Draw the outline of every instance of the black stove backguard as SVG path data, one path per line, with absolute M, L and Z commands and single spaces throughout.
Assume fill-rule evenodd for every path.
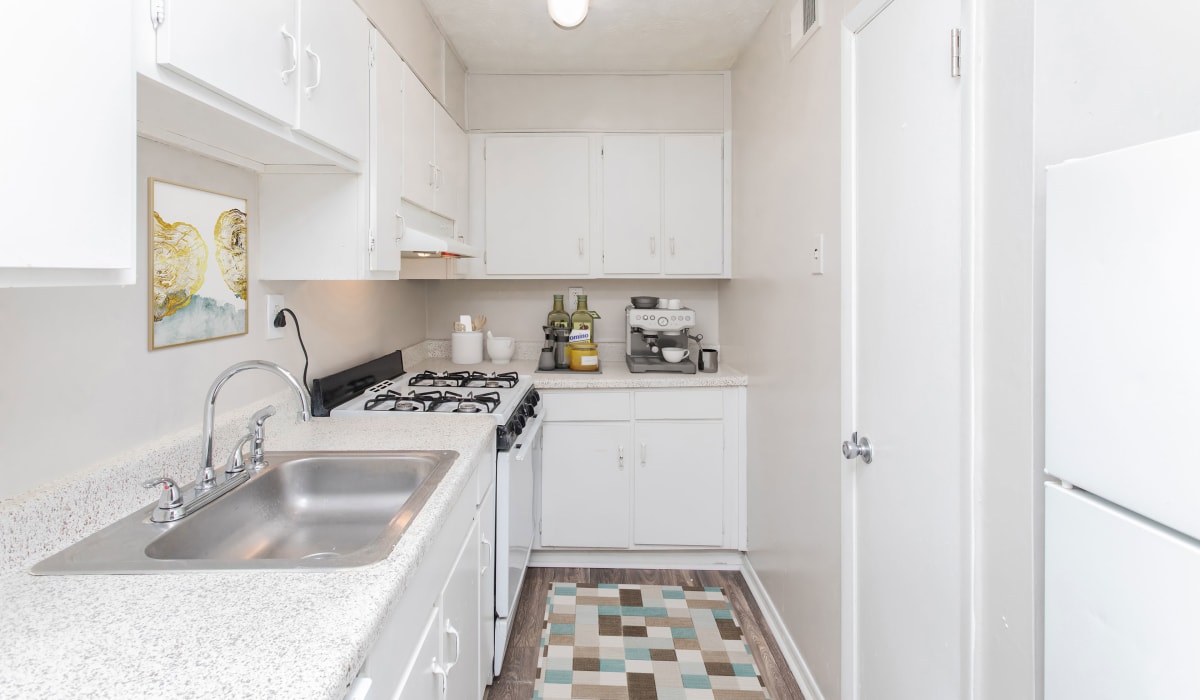
M 311 394 L 313 416 L 326 417 L 330 415 L 330 410 L 342 403 L 360 394 L 369 387 L 381 381 L 399 376 L 404 373 L 404 364 L 401 350 L 322 378 L 313 380 Z

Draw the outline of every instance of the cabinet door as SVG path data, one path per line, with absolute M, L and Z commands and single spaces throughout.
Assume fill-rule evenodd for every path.
M 541 275 L 583 275 L 589 272 L 588 244 L 590 227 L 590 154 L 588 136 L 493 137 L 488 139 L 485 148 L 485 196 L 486 270 L 488 274 Z
M 446 700 L 479 700 L 483 693 L 479 670 L 480 628 L 479 622 L 480 584 L 479 568 L 480 554 L 479 522 L 477 518 L 465 540 L 442 596 L 443 636 L 442 656 L 443 666 L 447 671 Z
M 441 624 L 441 610 L 435 607 L 421 634 L 421 641 L 418 650 L 409 661 L 409 666 L 395 693 L 391 697 L 395 700 L 440 700 L 442 696 L 443 679 L 438 672 L 441 668 L 440 647 L 442 635 Z
M 604 270 L 605 274 L 640 273 L 658 273 L 661 269 L 662 189 L 661 140 L 659 135 L 606 135 L 604 139 L 602 152 L 603 170 Z
M 371 118 L 370 137 L 371 217 L 370 266 L 373 271 L 394 271 L 401 269 L 401 253 L 398 245 L 401 204 L 403 193 L 403 138 L 401 126 L 403 122 L 403 87 L 405 64 L 378 32 L 373 32 L 374 57 L 371 78 Z
M 480 506 L 479 515 L 479 533 L 480 545 L 478 622 L 479 630 L 479 655 L 478 672 L 480 693 L 494 679 L 493 668 L 495 653 L 495 596 L 496 554 L 495 550 L 496 534 L 496 490 L 493 486 L 488 492 Z
M 723 137 L 717 134 L 664 135 L 664 179 L 663 184 L 665 236 L 667 249 L 663 271 L 668 274 L 719 274 L 723 272 L 724 230 L 724 190 Z
M 445 110 L 439 106 L 435 108 L 436 124 L 437 174 L 435 186 L 436 211 L 464 226 L 465 221 L 459 217 L 460 202 L 465 198 L 465 190 L 460 192 L 460 184 L 466 181 L 464 174 L 467 158 L 467 142 L 465 133 Z
M 102 275 L 106 283 L 133 284 L 136 266 L 135 189 L 147 186 L 136 177 L 136 107 L 132 28 L 127 6 L 76 0 L 48 8 L 40 3 L 5 3 L 0 28 L 0 61 L 5 67 L 4 129 L 0 130 L 0 206 L 6 214 L 0 238 L 0 286 L 49 286 L 59 284 L 96 284 Z M 68 195 L 70 212 L 63 210 L 64 194 Z M 86 53 L 61 48 L 86 46 Z M 86 224 L 75 217 L 86 212 Z
M 404 105 L 403 128 L 404 166 L 404 197 L 429 210 L 436 210 L 436 174 L 437 102 L 406 64 L 404 71 Z
M 630 423 L 546 423 L 543 428 L 544 444 L 541 499 L 542 513 L 541 543 L 545 546 L 610 547 L 624 548 L 629 546 L 629 473 L 635 460 L 629 448 Z
M 366 158 L 368 117 L 369 46 L 370 26 L 365 16 L 353 2 L 322 0 L 302 0 L 300 18 L 301 31 L 299 60 L 300 88 L 296 129 L 358 160 Z
M 636 423 L 637 463 L 634 479 L 634 543 L 641 545 L 699 545 L 720 546 L 723 541 L 724 466 L 725 462 L 722 424 L 718 422 L 688 422 L 655 421 Z
M 299 63 L 302 52 L 300 45 L 297 0 L 257 0 L 250 4 L 242 0 L 206 0 L 168 3 L 163 23 L 156 32 L 156 56 L 157 62 L 280 122 L 289 125 L 295 122 Z

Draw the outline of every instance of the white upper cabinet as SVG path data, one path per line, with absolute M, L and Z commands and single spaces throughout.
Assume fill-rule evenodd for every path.
M 720 134 L 581 134 L 491 135 L 486 138 L 483 160 L 473 162 L 487 171 L 478 205 L 484 209 L 484 234 L 487 250 L 486 275 L 611 277 L 726 277 L 730 274 L 724 137 Z
M 590 270 L 589 244 L 590 220 L 590 139 L 586 136 L 497 136 L 487 138 L 484 155 L 485 173 L 485 197 L 486 273 L 491 275 L 587 275 Z
M 250 3 L 239 0 L 171 0 L 165 4 L 162 25 L 157 28 L 157 62 L 284 124 L 295 123 L 297 87 L 300 81 L 301 43 L 298 0 L 260 0 Z
M 353 2 L 326 0 L 257 0 L 250 4 L 239 0 L 171 0 L 165 4 L 162 23 L 156 31 L 156 62 L 356 160 L 364 160 L 367 146 L 368 56 L 369 22 Z
M 406 66 L 384 38 L 373 30 L 373 57 L 371 74 L 370 165 L 369 169 L 371 228 L 368 244 L 371 270 L 400 270 L 401 254 L 399 245 L 404 175 L 403 132 L 399 127 L 403 122 L 403 89 Z
M 6 214 L 0 234 L 0 286 L 43 286 L 133 284 L 141 264 L 135 263 L 137 180 L 136 174 L 135 81 L 133 69 L 132 22 L 126 5 L 71 0 L 55 6 L 51 15 L 41 3 L 5 3 L 0 22 L 0 60 L 5 66 L 4 129 L 0 130 L 0 206 Z M 86 47 L 86 54 L 52 47 Z
M 404 174 L 404 198 L 432 211 L 437 211 L 437 131 L 438 127 L 437 114 L 439 108 L 437 102 L 412 71 L 405 65 L 403 91 L 404 109 L 403 122 Z
M 664 170 L 663 187 L 664 235 L 666 247 L 662 271 L 669 275 L 718 275 L 726 270 L 724 258 L 725 244 L 724 143 L 720 134 L 674 134 L 664 136 Z
M 353 2 L 324 0 L 301 0 L 300 88 L 296 121 L 296 129 L 358 160 L 364 159 L 367 153 L 369 40 L 371 28 L 365 16 Z
M 660 135 L 633 135 L 605 135 L 603 142 L 603 188 L 604 246 L 603 270 L 605 274 L 654 273 L 661 271 L 662 223 L 662 148 Z
M 460 230 L 466 225 L 466 197 L 468 182 L 467 172 L 468 162 L 468 140 L 466 135 L 446 110 L 437 105 L 435 110 L 436 132 L 436 164 L 437 174 L 435 186 L 435 210 L 456 221 Z

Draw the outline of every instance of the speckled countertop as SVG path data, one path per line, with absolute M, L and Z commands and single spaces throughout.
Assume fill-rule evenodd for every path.
M 535 387 L 541 389 L 589 389 L 718 387 L 748 385 L 748 378 L 745 373 L 721 364 L 717 372 L 698 372 L 691 374 L 660 372 L 631 373 L 625 364 L 624 345 L 618 343 L 600 343 L 600 373 L 568 371 L 536 372 L 540 343 L 518 343 L 514 359 L 504 365 L 488 361 L 473 365 L 457 365 L 450 360 L 449 341 L 426 341 L 423 346 L 405 349 L 406 372 L 426 370 L 441 371 L 467 370 L 528 373 L 532 375 Z
M 442 449 L 459 451 L 460 457 L 385 562 L 364 568 L 324 573 L 222 572 L 142 575 L 32 576 L 25 571 L 40 555 L 0 576 L 0 698 L 66 697 L 145 698 L 341 698 L 377 635 L 388 611 L 396 604 L 449 511 L 480 463 L 490 463 L 494 448 L 494 423 L 489 416 L 452 417 L 427 415 L 400 422 L 380 420 L 375 416 L 320 419 L 279 429 L 270 435 L 267 450 L 352 449 L 357 450 Z M 26 522 L 9 515 L 4 537 L 13 537 Z M 111 522 L 129 513 L 128 509 L 99 516 Z M 56 529 L 56 519 L 50 518 L 36 532 Z M 27 510 L 50 496 L 27 499 Z M 75 541 L 70 536 L 53 550 Z

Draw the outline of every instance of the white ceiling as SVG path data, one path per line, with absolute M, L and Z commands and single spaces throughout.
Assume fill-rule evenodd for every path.
M 549 18 L 546 0 L 424 0 L 429 12 L 472 73 L 538 73 L 729 70 L 777 0 L 591 0 L 589 15 L 581 25 L 568 31 L 560 28 Z

